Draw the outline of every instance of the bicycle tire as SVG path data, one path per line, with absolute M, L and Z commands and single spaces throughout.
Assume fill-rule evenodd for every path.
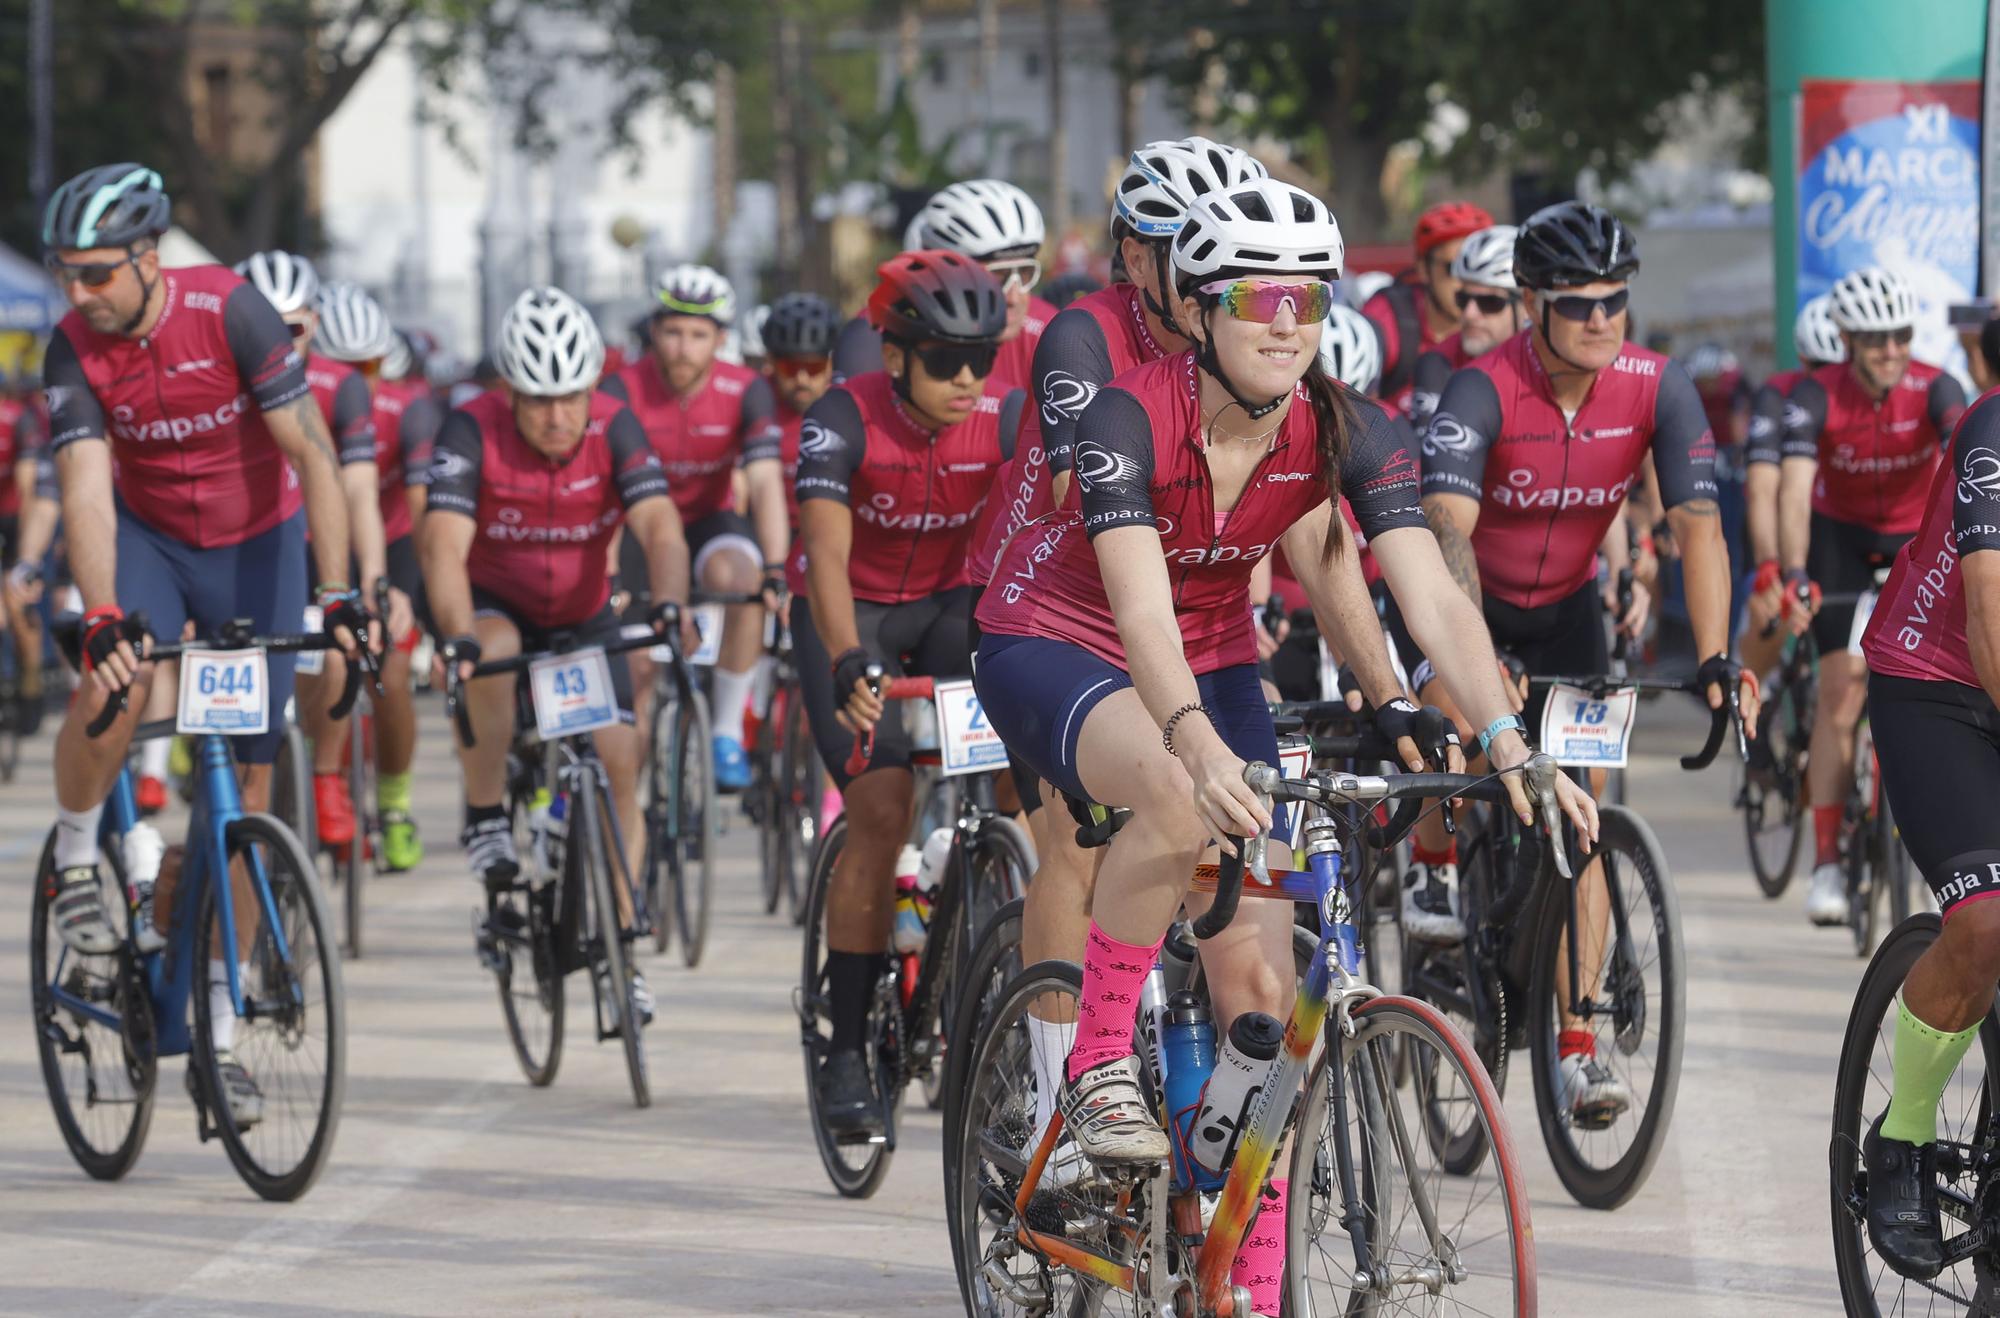
M 1853 1316 L 1930 1311 L 1937 1294 L 1957 1301 L 1961 1312 L 1973 1292 L 1971 1260 L 1927 1283 L 1904 1279 L 1874 1255 L 1862 1213 L 1865 1196 L 1861 1141 L 1876 1115 L 1862 1105 L 1894 1090 L 1888 1036 L 1894 1033 L 1895 1006 L 1908 971 L 1942 932 L 1942 917 L 1926 911 L 1899 925 L 1884 938 L 1860 980 L 1845 1030 L 1838 1066 L 1829 1154 L 1829 1193 L 1837 1275 L 1846 1312 Z M 1979 1142 L 2000 1094 L 2000 1014 L 1990 1009 L 1979 1032 L 1980 1102 L 1975 1105 L 1965 1093 L 1965 1061 L 1949 1083 L 1940 1104 L 1940 1138 Z M 1875 1292 L 1884 1283 L 1893 1293 L 1885 1304 Z M 1967 1124 L 1962 1118 L 1969 1110 L 1980 1114 Z
M 1594 1162 L 1572 1140 L 1573 1126 L 1559 1109 L 1557 978 L 1568 904 L 1558 898 L 1539 935 L 1528 1011 L 1531 1058 L 1539 1125 L 1559 1178 L 1573 1198 L 1584 1206 L 1608 1211 L 1626 1202 L 1643 1186 L 1664 1146 L 1677 1096 L 1686 1018 L 1685 947 L 1677 895 L 1658 839 L 1641 816 L 1618 806 L 1600 811 L 1600 841 L 1590 860 L 1605 867 L 1607 885 L 1617 881 L 1613 899 L 1625 901 L 1633 946 L 1621 952 L 1606 951 L 1606 978 L 1621 970 L 1625 990 L 1618 999 L 1621 1028 L 1611 1037 L 1616 1052 L 1631 1058 L 1656 1020 L 1658 1044 L 1643 1112 L 1624 1152 L 1607 1163 Z M 1651 933 L 1660 986 L 1656 996 L 1644 990 L 1646 930 Z M 1621 896 L 1623 872 L 1634 874 L 1645 911 Z M 1607 1060 L 1607 1049 L 1598 1048 L 1599 1061 Z M 1619 856 L 1627 858 L 1623 865 L 1611 864 Z
M 43 1078 L 56 1122 L 73 1160 L 93 1179 L 111 1181 L 124 1177 L 142 1154 L 153 1114 L 157 1075 L 152 1005 L 127 940 L 109 957 L 82 957 L 65 949 L 51 919 L 55 880 L 52 827 L 41 853 L 35 873 L 29 942 L 32 1015 Z M 53 991 L 51 955 L 67 969 L 65 988 L 84 1000 L 108 1001 L 121 1020 L 118 1031 L 82 1014 L 71 1013 L 65 1027 Z M 105 853 L 114 866 L 114 887 L 122 892 L 112 848 Z M 116 1065 L 97 1063 L 97 1052 L 118 1058 Z M 124 903 L 106 901 L 107 910 L 123 910 Z M 80 1119 L 74 1105 L 81 1100 L 87 1118 Z M 89 1119 L 101 1108 L 106 1120 Z M 82 1056 L 80 1072 L 70 1061 Z
M 222 1098 L 207 987 L 198 973 L 192 997 L 195 1010 L 195 1068 L 202 1100 L 237 1174 L 263 1199 L 292 1202 L 308 1191 L 329 1160 L 344 1099 L 345 1009 L 338 951 L 317 870 L 299 840 L 274 816 L 252 813 L 240 817 L 226 829 L 229 861 L 241 857 L 249 873 L 256 874 L 260 856 L 272 902 L 284 923 L 290 956 L 280 962 L 261 910 L 235 910 L 239 930 L 254 916 L 258 925 L 243 991 L 252 1013 L 237 1022 L 234 1052 L 265 1094 L 265 1119 L 249 1129 L 239 1128 Z M 322 1018 L 325 1057 L 316 1080 L 310 1076 L 276 1096 L 279 1054 L 298 1055 L 299 1043 Z M 206 967 L 212 959 L 220 876 L 211 875 L 206 884 L 195 942 L 195 967 Z M 303 1110 L 311 1103 L 311 1133 L 303 1140 L 271 1138 L 273 1113 Z M 269 1047 L 245 1046 L 267 1012 L 279 1024 Z M 301 1148 L 295 1160 L 281 1161 L 282 1151 Z M 319 993 L 317 1010 L 310 995 L 315 983 Z
M 795 926 L 804 924 L 811 869 L 820 834 L 821 812 L 826 783 L 798 682 L 795 678 L 785 689 L 785 728 L 782 751 L 783 788 L 781 810 L 786 826 L 782 832 L 783 878 L 790 917 Z
M 845 1198 L 868 1199 L 877 1191 L 893 1159 L 887 1142 L 848 1142 L 826 1128 L 819 1109 L 818 1074 L 828 1040 L 822 1033 L 822 1005 L 825 1001 L 823 948 L 825 908 L 835 864 L 844 847 L 847 823 L 843 814 L 825 834 L 817 850 L 807 896 L 799 1011 L 807 1097 L 816 1150 L 834 1188 Z M 879 1052 L 873 1057 L 879 1094 L 887 1107 L 900 1106 L 900 1085 L 894 1094 L 882 1094 L 885 1072 Z M 880 1046 L 874 1017 L 884 1005 L 879 1001 L 871 1011 L 870 1045 Z M 851 1159 L 844 1151 L 862 1150 Z
M 1532 1315 L 1537 1311 L 1537 1275 L 1529 1202 L 1519 1156 L 1500 1098 L 1468 1041 L 1430 1003 L 1399 996 L 1380 996 L 1358 1004 L 1350 1014 L 1356 1030 L 1349 1037 L 1329 1020 L 1326 1050 L 1307 1079 L 1293 1142 L 1285 1272 L 1290 1312 L 1368 1314 L 1404 1311 L 1391 1297 L 1356 1289 L 1352 1241 L 1340 1233 L 1321 1275 L 1314 1275 L 1315 1238 L 1328 1226 L 1339 1226 L 1343 1211 L 1334 1201 L 1337 1159 L 1323 1153 L 1331 1113 L 1329 1057 L 1339 1056 L 1342 1072 L 1359 1078 L 1359 1093 L 1349 1084 L 1349 1124 L 1369 1142 L 1355 1162 L 1362 1207 L 1377 1229 L 1370 1231 L 1371 1247 L 1383 1248 L 1383 1224 L 1421 1226 L 1417 1212 L 1396 1209 L 1396 1127 L 1404 1128 L 1411 1153 L 1428 1147 L 1403 1116 L 1394 1076 L 1398 1053 L 1426 1053 L 1437 1057 L 1437 1071 L 1450 1071 L 1486 1131 L 1487 1171 L 1473 1178 L 1430 1176 L 1403 1164 L 1404 1203 L 1411 1185 L 1422 1183 L 1435 1200 L 1463 1185 L 1467 1198 L 1464 1213 L 1455 1224 L 1438 1212 L 1441 1233 L 1474 1255 L 1462 1258 L 1465 1286 L 1486 1278 L 1499 1280 L 1499 1298 L 1444 1300 L 1444 1310 Z M 1465 1219 L 1498 1203 L 1501 1221 L 1469 1229 Z M 1423 1250 L 1395 1251 L 1399 1257 L 1430 1256 L 1427 1241 Z M 1314 1298 L 1322 1289 L 1333 1293 L 1326 1301 Z
M 296 723 L 288 723 L 280 740 L 274 765 L 270 800 L 273 814 L 290 829 L 300 841 L 309 856 L 317 856 L 319 849 L 315 810 L 311 787 L 311 755 L 303 734 Z
M 367 867 L 365 858 L 373 842 L 369 822 L 373 796 L 370 786 L 369 761 L 366 751 L 363 706 L 357 705 L 349 717 L 348 771 L 349 789 L 355 819 L 353 836 L 339 864 L 344 890 L 344 951 L 349 958 L 359 960 L 363 954 L 363 876 Z
M 948 1231 L 956 1231 L 950 1192 L 956 1177 L 958 1106 L 970 1064 L 972 1041 L 977 1039 L 1002 989 L 1023 968 L 1020 954 L 1024 901 L 1020 898 L 1007 903 L 990 919 L 970 945 L 957 1010 L 953 1017 L 950 1038 L 966 1041 L 966 1045 L 946 1051 L 942 1087 L 943 1135 L 943 1163 Z
M 582 828 L 584 846 L 571 845 L 568 855 L 585 868 L 587 883 L 578 890 L 588 890 L 595 941 L 601 946 L 615 1002 L 598 1004 L 600 1011 L 609 1008 L 625 1059 L 635 1106 L 643 1110 L 651 1105 L 644 1049 L 643 1025 L 634 1001 L 633 972 L 612 886 L 623 867 L 622 859 L 614 859 L 614 849 L 606 843 L 611 831 L 608 799 L 600 781 L 586 781 L 573 804 L 583 807 L 570 833 L 574 840 L 577 826 Z M 592 966 L 593 993 L 601 992 L 601 985 Z
M 780 778 L 782 692 L 774 690 L 752 744 L 753 781 L 745 796 L 745 808 L 757 829 L 760 893 L 764 914 L 775 914 L 784 896 L 782 833 L 779 823 L 783 796 Z
M 1769 767 L 1762 772 L 1773 781 L 1761 782 L 1746 768 L 1740 802 L 1753 876 L 1766 899 L 1776 900 L 1786 891 L 1795 873 L 1806 830 L 1806 811 L 1802 808 L 1800 794 L 1804 786 L 1801 764 L 1789 730 L 1781 735 L 1777 730 L 1791 726 L 1782 720 L 1787 705 L 1799 696 L 1789 685 L 1780 687 L 1759 717 L 1757 746 L 1752 757 L 1769 761 Z M 1781 807 L 1782 850 L 1767 850 L 1759 841 L 1778 842 L 1780 836 L 1770 826 L 1772 805 Z
M 553 878 L 538 887 L 518 884 L 488 899 L 488 923 L 509 926 L 504 932 L 488 932 L 494 952 L 493 971 L 510 1042 L 525 1078 L 533 1087 L 547 1087 L 555 1080 L 561 1063 L 566 1011 L 566 983 L 556 942 L 558 925 L 556 903 L 561 881 Z M 527 856 L 530 782 L 510 783 L 508 807 L 522 855 Z M 525 968 L 526 978 L 517 982 L 517 976 Z
M 674 743 L 680 768 L 676 781 L 674 897 L 683 961 L 688 968 L 697 968 L 703 956 L 712 918 L 715 855 L 718 843 L 718 791 L 714 778 L 711 727 L 707 699 L 699 689 L 690 689 L 688 706 L 676 717 Z

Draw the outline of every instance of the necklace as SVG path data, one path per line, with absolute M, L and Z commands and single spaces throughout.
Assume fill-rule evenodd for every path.
M 1268 441 L 1284 423 L 1285 416 L 1280 416 L 1279 420 L 1275 422 L 1261 434 L 1250 436 L 1224 436 L 1224 438 L 1247 446 Z M 1215 441 L 1215 419 L 1211 418 L 1207 428 L 1207 438 L 1206 447 L 1213 448 Z

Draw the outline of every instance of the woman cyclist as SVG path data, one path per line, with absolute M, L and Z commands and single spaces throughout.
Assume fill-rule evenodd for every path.
M 1020 532 L 1001 559 L 977 614 L 984 634 L 975 670 L 984 709 L 1010 747 L 1063 792 L 1133 812 L 1103 860 L 1085 956 L 1079 1025 L 1058 1102 L 1081 1151 L 1098 1162 L 1156 1162 L 1170 1144 L 1143 1099 L 1132 1043 L 1134 1001 L 1209 837 L 1259 833 L 1270 817 L 1242 779 L 1247 760 L 1276 761 L 1275 733 L 1257 678 L 1247 590 L 1252 569 L 1281 539 L 1323 626 L 1343 650 L 1404 762 L 1417 769 L 1421 716 L 1397 684 L 1337 499 L 1347 496 L 1421 645 L 1448 658 L 1446 678 L 1484 728 L 1480 739 L 1502 769 L 1519 767 L 1530 752 L 1501 684 L 1482 620 L 1451 580 L 1417 508 L 1414 453 L 1388 429 L 1383 410 L 1311 369 L 1344 254 L 1338 226 L 1322 202 L 1284 183 L 1259 179 L 1197 201 L 1172 245 L 1173 282 L 1194 348 L 1121 375 L 1086 408 L 1078 429 L 1074 468 L 1081 504 Z M 1249 910 L 1202 949 L 1220 1031 L 1246 1010 L 1282 1014 L 1295 986 L 1288 906 Z M 1256 1313 L 1278 1313 L 1279 1246 L 1247 1247 L 1235 1262 L 1238 1282 L 1252 1281 Z M 1282 1241 L 1286 1183 L 1265 1200 L 1259 1240 Z M 1562 804 L 1586 837 L 1596 828 L 1590 803 L 1565 785 Z M 1531 817 L 1517 773 L 1507 779 L 1517 813 Z

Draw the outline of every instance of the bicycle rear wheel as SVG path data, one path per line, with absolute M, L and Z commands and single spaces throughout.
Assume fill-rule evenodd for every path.
M 315 869 L 297 838 L 276 817 L 249 813 L 228 826 L 227 839 L 231 868 L 245 866 L 255 890 L 260 874 L 278 921 L 274 930 L 260 903 L 234 904 L 240 947 L 247 945 L 248 955 L 241 963 L 244 1012 L 235 1024 L 233 1052 L 263 1093 L 263 1120 L 239 1128 L 222 1096 L 205 968 L 223 950 L 215 946 L 219 885 L 228 875 L 210 876 L 195 937 L 195 1066 L 204 1102 L 231 1161 L 244 1181 L 264 1199 L 287 1201 L 303 1196 L 326 1165 L 338 1126 L 344 1091 L 345 1014 L 339 959 Z
M 1388 1314 L 1406 1311 L 1530 1315 L 1536 1313 L 1536 1268 L 1527 1192 L 1501 1100 L 1467 1041 L 1432 1005 L 1412 998 L 1378 996 L 1354 1008 L 1352 1038 L 1329 1027 L 1329 1043 L 1338 1045 L 1338 1067 L 1330 1065 L 1331 1046 L 1308 1081 L 1293 1144 L 1286 1273 L 1290 1313 Z M 1417 1069 L 1433 1076 L 1439 1093 L 1471 1113 L 1491 1154 L 1472 1176 L 1451 1176 L 1418 1128 L 1427 1118 L 1415 1093 L 1393 1083 L 1399 1054 L 1417 1058 Z M 1368 1229 L 1368 1255 L 1357 1264 L 1354 1241 L 1342 1226 L 1350 1194 Z M 1428 1232 L 1416 1200 L 1427 1199 L 1438 1234 Z M 1343 1144 L 1354 1176 L 1348 1185 L 1340 1173 Z M 1336 1078 L 1345 1102 L 1334 1102 Z
M 676 779 L 674 898 L 684 964 L 692 969 L 700 964 L 710 927 L 718 828 L 718 790 L 714 781 L 710 717 L 706 698 L 699 689 L 690 689 L 690 699 L 675 719 L 675 755 L 679 770 Z
M 822 768 L 796 678 L 782 690 L 785 706 L 780 764 L 779 817 L 780 829 L 781 879 L 793 924 L 804 924 L 810 874 L 820 834 L 821 811 L 825 787 Z
M 287 723 L 273 767 L 271 795 L 271 813 L 287 826 L 301 843 L 308 857 L 316 855 L 319 849 L 311 787 L 312 757 L 302 732 L 295 723 Z
M 353 838 L 337 863 L 344 890 L 344 951 L 349 958 L 360 959 L 363 953 L 363 878 L 368 868 L 367 857 L 373 841 L 370 823 L 374 802 L 371 786 L 371 766 L 366 745 L 365 706 L 358 704 L 349 717 L 348 768 L 349 789 L 355 817 Z
M 98 1180 L 118 1180 L 137 1162 L 146 1140 L 153 1110 L 157 1064 L 152 1005 L 123 932 L 125 903 L 113 894 L 122 891 L 112 847 L 105 858 L 115 869 L 102 898 L 122 941 L 118 950 L 107 956 L 83 956 L 66 948 L 51 916 L 56 881 L 52 829 L 36 869 L 29 941 L 32 1006 L 37 1046 L 44 1080 L 56 1121 L 71 1155 L 87 1174 Z
M 758 724 L 751 750 L 753 777 L 751 786 L 744 794 L 743 807 L 758 832 L 759 881 L 763 912 L 774 914 L 784 896 L 780 820 L 783 791 L 780 777 L 782 694 L 774 692 Z
M 1807 816 L 1803 804 L 1802 747 L 1793 744 L 1789 703 L 1799 697 L 1789 686 L 1779 686 L 1760 716 L 1757 735 L 1738 800 L 1743 817 L 1753 874 L 1764 896 L 1775 900 L 1783 894 L 1794 875 L 1806 828 Z

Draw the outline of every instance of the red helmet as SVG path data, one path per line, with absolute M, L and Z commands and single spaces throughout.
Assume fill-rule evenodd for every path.
M 1462 201 L 1448 201 L 1430 207 L 1421 214 L 1414 228 L 1413 239 L 1416 254 L 1420 258 L 1442 244 L 1463 238 L 1494 225 L 1495 221 L 1490 213 L 1476 204 Z
M 931 340 L 964 343 L 997 341 L 1006 328 L 1007 314 L 1004 291 L 998 280 L 979 263 L 952 250 L 919 250 L 896 255 L 877 269 L 879 283 L 866 304 L 866 318 L 887 338 L 899 341 Z

